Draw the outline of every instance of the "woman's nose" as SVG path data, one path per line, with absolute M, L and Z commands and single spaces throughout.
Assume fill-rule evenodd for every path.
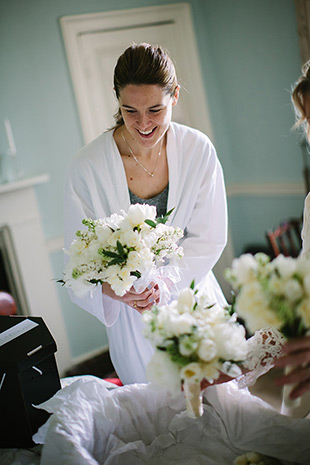
M 142 129 L 146 129 L 149 121 L 148 115 L 146 114 L 140 114 L 138 117 L 138 122 L 141 130 Z

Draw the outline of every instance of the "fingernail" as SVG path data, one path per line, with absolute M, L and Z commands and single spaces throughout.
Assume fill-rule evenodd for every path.
M 151 289 L 152 287 L 152 285 L 150 283 L 147 288 L 147 289 Z
M 154 300 L 154 298 L 152 297 L 150 297 L 149 301 L 151 304 Z

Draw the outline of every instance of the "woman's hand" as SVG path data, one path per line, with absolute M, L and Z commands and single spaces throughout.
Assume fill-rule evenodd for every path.
M 141 314 L 145 311 L 151 309 L 153 305 L 158 303 L 160 298 L 160 294 L 158 285 L 152 281 L 145 290 L 140 293 L 136 292 L 133 287 L 123 296 L 119 296 L 112 290 L 111 286 L 107 283 L 102 283 L 102 293 L 109 296 L 113 299 L 118 300 L 132 307 Z
M 310 390 L 310 339 L 309 335 L 304 337 L 298 338 L 285 343 L 283 347 L 283 355 L 275 360 L 275 366 L 280 368 L 288 366 L 294 368 L 289 374 L 282 376 L 276 380 L 277 385 L 296 384 L 296 385 L 292 390 L 290 394 L 290 399 L 295 399 L 299 397 L 309 390 Z

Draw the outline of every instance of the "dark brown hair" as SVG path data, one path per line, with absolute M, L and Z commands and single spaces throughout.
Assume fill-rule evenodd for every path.
M 119 99 L 121 90 L 128 85 L 159 85 L 167 94 L 174 95 L 178 85 L 175 68 L 173 63 L 167 52 L 160 45 L 151 45 L 144 42 L 139 44 L 133 44 L 125 50 L 123 54 L 119 57 L 114 70 L 114 88 L 117 99 Z M 116 127 L 123 125 L 123 120 L 120 109 L 115 115 Z
M 294 86 L 292 92 L 292 101 L 294 106 L 295 112 L 296 121 L 294 125 L 294 128 L 302 126 L 305 132 L 307 139 L 310 140 L 310 130 L 306 115 L 304 102 L 304 98 L 306 94 L 310 94 L 310 60 L 303 65 L 302 70 L 302 74 L 297 81 Z

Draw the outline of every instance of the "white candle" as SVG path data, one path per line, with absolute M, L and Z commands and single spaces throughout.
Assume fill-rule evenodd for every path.
M 5 129 L 9 145 L 9 147 L 11 155 L 16 155 L 16 148 L 13 136 L 11 125 L 8 119 L 5 119 L 4 121 Z

